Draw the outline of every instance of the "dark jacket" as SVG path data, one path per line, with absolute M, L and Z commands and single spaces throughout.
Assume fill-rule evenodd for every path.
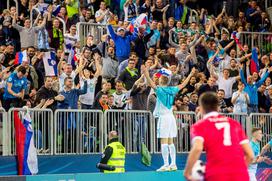
M 153 36 L 154 32 L 152 29 L 150 33 L 146 35 L 141 37 L 139 35 L 135 41 L 135 47 L 134 49 L 138 57 L 145 60 L 147 58 L 146 55 L 147 47 L 147 43 L 152 36 Z
M 54 96 L 55 98 L 58 94 L 57 92 L 52 89 L 51 90 L 46 88 L 47 87 L 43 86 L 37 91 L 35 103 L 38 104 L 39 104 L 42 99 L 48 100 L 49 99 L 54 99 Z M 54 101 L 54 103 L 52 105 L 48 106 L 48 108 L 54 111 L 55 109 L 56 111 L 57 105 L 57 101 Z

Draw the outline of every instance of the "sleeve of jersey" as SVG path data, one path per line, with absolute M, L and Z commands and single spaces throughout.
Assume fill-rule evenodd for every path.
M 193 125 L 191 129 L 191 134 L 190 132 L 191 136 L 191 140 L 193 144 L 194 143 L 196 139 L 197 140 L 200 140 L 204 142 L 204 133 L 203 128 L 202 130 L 199 126 L 199 124 L 194 124 L 196 125 Z
M 271 139 L 268 144 L 270 145 L 271 148 L 272 146 L 272 139 Z
M 240 145 L 245 144 L 249 143 L 249 141 L 245 133 L 245 132 L 239 124 L 240 133 L 239 136 L 240 141 L 239 139 L 239 143 L 242 144 Z

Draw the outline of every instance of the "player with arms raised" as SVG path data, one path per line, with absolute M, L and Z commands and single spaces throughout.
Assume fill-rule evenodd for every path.
M 253 160 L 254 156 L 248 140 L 240 124 L 236 121 L 227 117 L 219 115 L 218 111 L 219 109 L 219 101 L 215 93 L 207 92 L 202 94 L 199 101 L 200 105 L 200 110 L 203 116 L 204 115 L 203 119 L 194 124 L 191 130 L 192 144 L 192 148 L 189 154 L 186 167 L 184 173 L 184 175 L 187 180 L 191 180 L 192 167 L 199 158 L 203 149 L 205 149 L 207 157 L 205 180 L 210 181 L 248 181 L 249 177 L 247 167 Z

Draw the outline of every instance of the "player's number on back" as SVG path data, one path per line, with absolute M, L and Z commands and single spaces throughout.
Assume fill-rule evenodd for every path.
M 225 146 L 229 146 L 232 145 L 230 131 L 230 124 L 228 122 L 225 122 L 221 123 L 216 123 L 215 126 L 218 130 L 224 129 L 223 132 L 223 140 L 224 138 L 223 143 Z

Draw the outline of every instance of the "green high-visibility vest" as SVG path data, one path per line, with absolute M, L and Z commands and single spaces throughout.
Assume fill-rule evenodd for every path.
M 113 148 L 113 152 L 111 158 L 108 160 L 107 165 L 116 167 L 114 171 L 108 171 L 104 170 L 104 173 L 120 173 L 125 172 L 125 167 L 124 169 L 125 164 L 125 160 L 126 150 L 124 146 L 119 142 L 113 142 L 108 145 L 109 146 Z

